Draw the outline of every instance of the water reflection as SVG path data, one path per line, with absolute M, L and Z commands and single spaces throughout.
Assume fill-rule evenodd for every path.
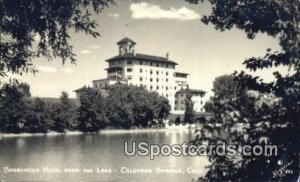
M 155 171 L 156 167 L 165 168 L 182 168 L 185 172 L 188 167 L 197 169 L 201 169 L 205 172 L 204 166 L 208 164 L 206 158 L 196 157 L 176 157 L 172 156 L 168 157 L 157 156 L 154 160 L 150 160 L 148 156 L 143 157 L 139 156 L 135 156 L 129 157 L 124 155 L 124 142 L 127 141 L 131 142 L 136 141 L 146 141 L 153 144 L 180 144 L 185 141 L 191 140 L 193 136 L 191 131 L 160 131 L 156 132 L 148 132 L 103 134 L 68 135 L 25 137 L 5 138 L 0 141 L 0 175 L 4 180 L 13 181 L 19 180 L 32 181 L 93 181 L 97 180 L 108 181 L 145 181 L 145 174 L 121 174 L 119 169 L 123 166 L 127 168 L 151 168 Z M 95 171 L 97 167 L 100 168 L 108 168 L 112 169 L 113 174 L 95 174 L 97 173 L 89 174 L 77 173 L 69 174 L 65 173 L 53 174 L 44 173 L 30 174 L 14 174 L 4 173 L 3 168 L 5 167 L 38 168 L 43 169 L 43 167 L 64 169 L 67 168 L 77 168 L 82 169 L 87 168 L 91 168 Z M 153 174 L 147 174 L 147 181 L 156 181 L 160 180 L 169 181 L 188 181 L 203 174 Z

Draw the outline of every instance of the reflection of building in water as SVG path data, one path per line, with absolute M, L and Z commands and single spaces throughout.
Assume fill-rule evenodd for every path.
M 163 57 L 149 55 L 136 53 L 134 49 L 136 42 L 128 38 L 125 38 L 117 42 L 119 49 L 119 55 L 113 57 L 106 60 L 108 63 L 108 68 L 104 69 L 107 71 L 107 78 L 92 81 L 94 88 L 102 89 L 110 85 L 117 84 L 126 84 L 130 85 L 141 86 L 150 91 L 154 91 L 168 99 L 173 112 L 183 112 L 184 108 L 182 105 L 184 97 L 182 96 L 188 88 L 187 78 L 188 74 L 174 71 L 177 63 L 169 59 L 168 53 Z M 193 95 L 192 99 L 195 103 L 196 112 L 204 111 L 203 108 L 205 91 L 200 91 L 191 90 Z

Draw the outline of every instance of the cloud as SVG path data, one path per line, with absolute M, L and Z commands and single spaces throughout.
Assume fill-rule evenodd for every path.
M 80 53 L 83 54 L 90 54 L 92 52 L 90 50 L 84 49 L 86 50 L 81 50 Z
M 184 21 L 191 20 L 200 19 L 200 15 L 194 11 L 185 7 L 182 7 L 178 9 L 172 7 L 169 9 L 164 9 L 157 5 L 150 4 L 145 2 L 141 2 L 143 3 L 132 3 L 130 6 L 130 11 L 132 12 L 131 17 L 134 19 L 172 19 Z
M 71 74 L 75 71 L 71 68 L 63 68 L 62 71 L 68 74 Z
M 92 44 L 86 47 L 89 49 L 99 49 L 100 47 L 100 46 L 96 44 Z
M 110 13 L 108 16 L 112 18 L 115 18 L 116 19 L 120 17 L 120 14 L 116 13 Z
M 53 73 L 57 72 L 57 69 L 53 67 L 49 66 L 43 66 L 39 65 L 38 67 L 37 65 L 37 69 L 39 72 L 48 73 Z

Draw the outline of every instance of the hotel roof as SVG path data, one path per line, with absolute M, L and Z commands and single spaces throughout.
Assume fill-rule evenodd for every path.
M 189 75 L 188 73 L 179 72 L 175 72 L 175 74 L 176 74 Z
M 131 43 L 135 44 L 137 43 L 132 40 L 126 37 L 116 43 L 119 44 L 117 45 L 129 42 L 133 42 Z
M 135 59 L 149 61 L 165 63 L 168 63 L 177 65 L 177 63 L 168 59 L 164 57 L 148 55 L 144 54 L 140 54 L 138 53 L 134 55 L 133 53 L 125 53 L 127 54 L 120 55 L 107 59 L 106 62 L 113 61 L 113 60 L 130 59 Z

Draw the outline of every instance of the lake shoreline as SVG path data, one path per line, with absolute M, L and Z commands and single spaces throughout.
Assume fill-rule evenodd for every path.
M 0 138 L 20 137 L 42 136 L 50 136 L 69 135 L 74 135 L 93 134 L 111 134 L 134 133 L 153 132 L 163 132 L 175 130 L 185 130 L 187 131 L 197 129 L 195 128 L 190 128 L 183 126 L 174 126 L 171 128 L 145 128 L 125 129 L 104 129 L 97 132 L 85 132 L 74 130 L 76 131 L 72 131 L 58 132 L 52 131 L 45 133 L 20 133 L 16 134 L 12 133 L 0 133 Z

